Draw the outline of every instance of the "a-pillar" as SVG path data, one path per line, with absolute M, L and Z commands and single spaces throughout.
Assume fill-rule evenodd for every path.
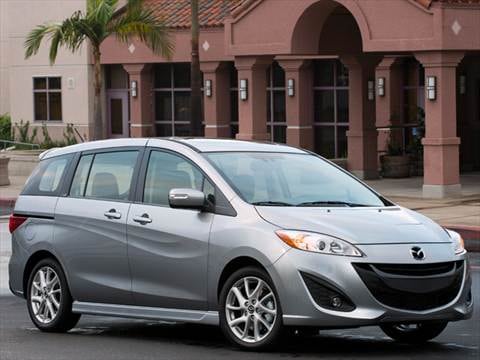
M 236 136 L 237 139 L 244 140 L 268 140 L 270 137 L 267 131 L 267 110 L 266 106 L 267 92 L 267 75 L 266 70 L 272 61 L 272 57 L 266 56 L 249 56 L 245 57 L 235 57 L 235 66 L 238 72 L 239 94 L 239 132 Z M 247 98 L 242 101 L 240 97 L 241 91 L 241 84 L 242 80 L 247 80 Z
M 231 112 L 230 105 L 230 76 L 229 69 L 224 62 L 212 61 L 207 62 L 202 62 L 200 66 L 204 76 L 204 110 L 205 132 L 205 137 L 226 138 L 230 137 L 231 132 L 230 127 Z M 207 81 L 211 81 L 211 95 L 207 96 L 205 85 Z
M 460 139 L 457 135 L 456 92 L 456 67 L 464 56 L 464 52 L 423 52 L 415 53 L 415 56 L 425 69 L 425 86 L 428 86 L 427 77 L 435 77 L 436 96 L 434 100 L 429 100 L 426 94 L 425 99 L 425 136 L 422 140 L 424 151 L 424 174 L 423 197 L 438 198 L 461 194 L 459 167 L 459 151 Z
M 287 144 L 293 146 L 310 150 L 314 150 L 313 119 L 313 80 L 311 63 L 309 60 L 297 59 L 280 59 L 278 62 L 285 72 L 286 86 L 288 87 L 289 81 L 293 81 L 293 94 L 289 95 L 287 88 L 286 97 L 286 109 L 287 131 Z
M 385 128 L 401 124 L 400 114 L 401 110 L 402 87 L 401 80 L 402 73 L 399 58 L 394 56 L 385 56 L 377 66 L 375 72 L 375 81 L 373 90 L 376 94 L 375 102 L 376 110 L 376 126 L 379 128 Z M 378 151 L 386 151 L 390 133 L 399 144 L 402 144 L 402 129 L 394 130 L 390 129 L 387 131 L 383 130 L 379 130 L 378 137 Z M 383 96 L 379 96 L 378 85 L 378 81 L 380 78 L 384 79 L 384 92 Z
M 152 86 L 153 83 L 152 76 L 153 78 L 151 65 L 147 64 L 124 64 L 123 67 L 129 75 L 129 80 L 131 85 L 135 80 L 137 88 L 137 93 L 135 97 L 133 96 L 131 88 L 130 97 L 130 137 L 149 137 L 154 136 L 155 132 L 154 129 L 153 112 L 152 110 L 153 106 L 152 95 L 153 97 Z
M 368 99 L 368 81 L 374 80 L 375 76 L 375 67 L 379 60 L 377 57 L 363 56 L 352 56 L 342 56 L 340 60 L 348 68 L 349 76 L 349 129 L 347 133 L 348 147 L 348 155 L 347 164 L 348 170 L 361 179 L 373 179 L 378 178 L 377 139 L 377 132 L 375 122 L 375 102 Z

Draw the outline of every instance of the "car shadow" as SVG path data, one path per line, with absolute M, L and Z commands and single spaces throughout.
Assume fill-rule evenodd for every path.
M 328 356 L 352 356 L 359 358 L 407 356 L 436 355 L 445 358 L 462 356 L 462 354 L 471 354 L 472 348 L 452 343 L 444 343 L 436 341 L 415 345 L 398 343 L 378 333 L 369 332 L 369 335 L 345 332 L 341 330 L 321 332 L 317 335 L 312 336 L 292 335 L 285 335 L 280 343 L 266 354 L 261 355 L 262 359 L 270 354 L 276 357 L 283 354 L 293 356 L 309 355 Z M 98 326 L 82 321 L 77 328 L 73 329 L 70 333 L 75 334 L 103 336 L 118 338 L 127 338 L 131 341 L 153 341 L 161 343 L 178 344 L 184 346 L 196 346 L 206 348 L 229 350 L 236 353 L 242 351 L 229 343 L 223 336 L 219 328 L 214 326 L 166 323 L 162 322 L 149 322 L 137 320 L 125 320 L 115 319 L 115 321 L 102 322 L 102 325 L 110 324 L 106 327 Z

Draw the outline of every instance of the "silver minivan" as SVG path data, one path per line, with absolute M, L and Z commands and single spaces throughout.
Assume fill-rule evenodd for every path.
M 9 284 L 13 293 L 26 299 L 28 311 L 34 324 L 43 331 L 57 332 L 70 330 L 83 314 L 150 319 L 219 325 L 228 340 L 249 350 L 273 346 L 284 329 L 310 330 L 378 325 L 389 336 L 399 341 L 418 342 L 430 340 L 440 334 L 449 322 L 470 318 L 473 308 L 470 275 L 463 241 L 457 233 L 444 229 L 426 217 L 394 204 L 334 164 L 310 152 L 283 145 L 229 140 L 171 138 L 167 139 L 120 139 L 85 143 L 45 152 L 18 199 L 9 223 L 12 236 L 12 255 L 9 265 Z

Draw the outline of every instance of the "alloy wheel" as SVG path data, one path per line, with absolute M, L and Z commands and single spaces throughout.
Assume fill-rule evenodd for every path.
M 268 284 L 263 280 L 257 277 L 251 276 L 240 278 L 232 287 L 227 294 L 225 309 L 227 322 L 230 329 L 237 338 L 245 342 L 252 343 L 259 342 L 269 335 L 273 328 L 277 317 L 277 301 L 274 293 Z
M 31 307 L 36 320 L 43 324 L 49 324 L 56 318 L 60 309 L 62 290 L 59 278 L 55 270 L 48 266 L 43 266 L 36 273 L 31 284 L 30 301 Z

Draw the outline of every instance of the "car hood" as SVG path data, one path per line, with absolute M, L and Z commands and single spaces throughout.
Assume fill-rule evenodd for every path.
M 439 225 L 426 217 L 413 211 L 400 207 L 368 208 L 337 208 L 289 207 L 257 206 L 256 210 L 264 220 L 284 229 L 311 231 L 334 236 L 348 241 L 354 244 L 416 243 L 451 242 L 450 237 Z

